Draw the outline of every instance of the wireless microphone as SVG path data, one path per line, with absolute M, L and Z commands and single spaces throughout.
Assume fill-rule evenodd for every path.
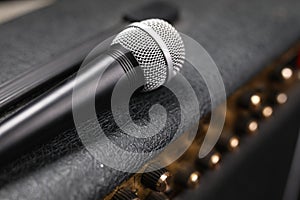
M 180 35 L 171 24 L 159 19 L 150 19 L 140 22 L 132 23 L 115 37 L 108 51 L 96 57 L 85 65 L 82 72 L 76 76 L 72 77 L 69 81 L 46 93 L 5 120 L 0 125 L 0 158 L 1 162 L 8 161 L 29 150 L 33 146 L 41 143 L 54 136 L 75 126 L 72 114 L 72 106 L 77 106 L 72 104 L 72 95 L 75 84 L 89 86 L 89 81 L 97 79 L 96 72 L 105 69 L 94 95 L 85 95 L 84 86 L 82 89 L 82 100 L 90 98 L 95 98 L 96 108 L 98 103 L 102 107 L 109 106 L 112 91 L 117 82 L 124 76 L 130 81 L 143 80 L 143 91 L 150 91 L 156 89 L 167 82 L 179 72 L 184 62 L 185 56 L 185 49 Z M 136 70 L 139 67 L 140 71 Z

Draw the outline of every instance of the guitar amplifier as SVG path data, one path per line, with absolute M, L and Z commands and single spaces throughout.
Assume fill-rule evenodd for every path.
M 188 81 L 197 100 L 196 110 L 199 115 L 195 117 L 187 111 L 195 110 L 195 105 L 188 95 L 179 107 L 177 99 L 168 88 L 163 86 L 150 92 L 134 92 L 130 106 L 130 116 L 138 125 L 143 126 L 150 121 L 155 124 L 166 123 L 159 133 L 148 138 L 136 139 L 125 133 L 116 124 L 109 110 L 98 114 L 97 123 L 101 124 L 107 137 L 115 144 L 130 152 L 147 154 L 147 158 L 142 160 L 139 156 L 127 158 L 136 171 L 122 170 L 122 163 L 116 168 L 98 160 L 84 143 L 77 129 L 73 127 L 67 130 L 56 131 L 44 141 L 38 142 L 27 140 L 30 151 L 22 152 L 14 158 L 8 153 L 9 161 L 0 160 L 0 199 L 102 199 L 109 200 L 152 199 L 156 200 L 165 199 L 276 199 L 293 200 L 299 199 L 300 177 L 300 144 L 299 133 L 300 105 L 298 100 L 300 93 L 300 2 L 295 0 L 211 1 L 204 0 L 176 1 L 140 1 L 64 0 L 46 1 L 20 1 L 21 9 L 15 8 L 16 2 L 4 1 L 0 3 L 0 10 L 6 10 L 12 4 L 15 9 L 8 12 L 2 20 L 0 15 L 0 126 L 29 106 L 34 105 L 42 97 L 69 81 L 78 71 L 85 62 L 85 58 L 101 42 L 123 30 L 131 23 L 153 18 L 164 20 L 173 25 L 177 30 L 201 45 L 215 64 L 222 80 L 226 94 L 226 100 L 221 98 L 220 91 L 210 91 L 204 76 L 199 74 L 186 61 L 180 72 Z M 179 133 L 174 142 L 184 143 L 186 134 L 195 131 L 195 136 L 192 142 L 178 158 L 162 167 L 153 168 L 154 163 L 162 154 L 150 153 L 172 146 L 174 131 Z M 220 107 L 225 108 L 224 121 L 218 140 L 206 154 L 201 156 L 199 152 L 209 135 L 214 133 L 214 127 L 211 123 L 214 113 L 220 113 Z M 97 133 L 97 124 L 88 121 L 81 128 L 92 135 Z M 151 111 L 154 104 L 160 104 L 166 111 L 167 115 L 161 115 Z M 106 149 L 102 155 L 112 160 L 117 160 L 112 149 Z M 183 94 L 185 89 L 175 82 L 173 87 Z M 127 128 L 132 134 L 138 132 L 135 126 Z M 100 138 L 99 144 L 106 143 Z

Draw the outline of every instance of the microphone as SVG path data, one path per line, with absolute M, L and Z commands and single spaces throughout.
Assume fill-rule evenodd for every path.
M 31 150 L 33 146 L 45 142 L 59 133 L 75 127 L 72 112 L 72 106 L 83 106 L 85 99 L 95 98 L 96 107 L 105 109 L 110 107 L 111 95 L 115 85 L 124 75 L 128 80 L 133 82 L 139 79 L 143 81 L 143 91 L 147 92 L 156 89 L 167 82 L 179 72 L 183 65 L 185 57 L 185 49 L 180 34 L 176 31 L 174 27 L 167 22 L 159 19 L 150 19 L 139 22 L 136 22 L 129 25 L 115 37 L 109 49 L 105 52 L 88 62 L 84 67 L 83 72 L 70 78 L 71 79 L 38 98 L 0 123 L 0 159 L 2 163 L 10 161 L 25 152 Z M 94 95 L 85 95 L 84 87 L 89 87 L 89 83 L 100 78 L 95 75 L 104 68 L 106 69 L 101 78 L 100 83 L 97 87 Z M 86 85 L 78 92 L 82 93 L 82 105 L 72 105 L 72 94 L 75 84 L 82 85 Z

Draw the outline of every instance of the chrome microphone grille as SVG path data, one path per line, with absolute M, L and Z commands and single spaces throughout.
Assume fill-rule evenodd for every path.
M 174 27 L 165 21 L 158 19 L 151 19 L 131 24 L 124 30 L 117 35 L 111 44 L 120 44 L 127 49 L 131 51 L 138 62 L 143 71 L 145 81 L 144 90 L 149 91 L 157 88 L 172 78 L 178 72 L 179 72 L 183 65 L 185 57 L 185 51 L 183 42 L 179 33 L 175 29 Z

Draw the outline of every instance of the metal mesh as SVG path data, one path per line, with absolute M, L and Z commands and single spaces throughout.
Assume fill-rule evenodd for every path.
M 168 67 L 163 53 L 156 41 L 146 32 L 136 27 L 131 27 L 130 26 L 117 35 L 112 44 L 118 43 L 131 51 L 135 57 L 142 69 L 144 73 L 145 83 L 144 89 L 148 91 L 155 89 L 162 85 L 167 79 Z M 184 46 L 181 38 L 178 32 L 168 23 L 162 20 L 156 19 L 151 19 L 140 22 L 150 27 L 159 35 L 166 45 L 170 53 L 172 62 L 173 62 L 174 74 L 176 74 L 182 67 L 184 61 L 185 55 Z

